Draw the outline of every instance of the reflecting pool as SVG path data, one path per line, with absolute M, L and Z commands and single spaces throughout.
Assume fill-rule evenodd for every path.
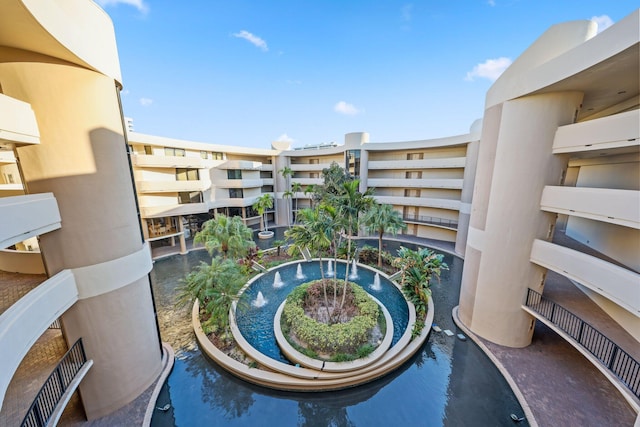
M 374 382 L 346 390 L 317 393 L 292 393 L 275 391 L 247 383 L 231 375 L 202 355 L 198 348 L 191 328 L 189 309 L 176 309 L 173 294 L 179 280 L 201 261 L 209 262 L 210 258 L 205 251 L 196 251 L 184 256 L 179 255 L 156 261 L 151 274 L 162 338 L 176 349 L 176 362 L 157 402 L 160 407 L 171 402 L 171 409 L 165 412 L 155 411 L 152 426 L 396 426 L 514 426 L 509 414 L 523 415 L 523 411 L 506 382 L 495 367 L 473 342 L 433 331 L 420 351 L 398 370 Z M 458 304 L 463 261 L 446 254 L 444 260 L 450 267 L 432 287 L 435 310 L 434 324 L 460 334 L 451 317 L 452 308 Z M 396 248 L 399 244 L 387 241 L 388 250 Z M 528 425 L 524 420 L 519 426 Z

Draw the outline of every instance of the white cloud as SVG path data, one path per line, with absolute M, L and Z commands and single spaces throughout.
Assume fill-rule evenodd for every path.
M 488 0 L 487 3 L 489 5 L 493 7 L 497 6 L 496 5 L 496 4 L 495 0 Z
M 275 141 L 280 142 L 286 142 L 291 143 L 295 142 L 295 140 L 287 135 L 285 132 L 278 137 L 277 138 Z
M 598 33 L 602 32 L 603 31 L 614 24 L 613 20 L 607 15 L 602 15 L 600 16 L 593 16 L 590 21 L 594 21 L 597 25 L 598 29 L 597 28 Z
M 268 51 L 268 47 L 266 42 L 261 38 L 245 30 L 243 30 L 238 33 L 234 33 L 233 36 L 239 38 L 245 39 L 257 47 L 264 51 Z
M 339 101 L 339 102 L 335 104 L 334 109 L 335 112 L 346 115 L 356 115 L 360 113 L 361 111 L 352 104 L 348 103 L 344 101 Z
M 413 4 L 406 4 L 402 6 L 401 11 L 401 16 L 403 21 L 410 21 L 412 18 L 412 14 Z
M 149 9 L 148 5 L 146 4 L 144 0 L 96 0 L 99 5 L 103 7 L 113 6 L 117 6 L 119 4 L 123 4 L 135 7 L 142 13 L 147 13 Z
M 143 98 L 145 97 L 139 99 L 139 101 L 140 105 L 144 107 L 150 106 L 153 102 L 153 100 L 149 98 Z
M 477 77 L 484 78 L 494 81 L 503 73 L 505 69 L 509 67 L 512 63 L 511 59 L 505 57 L 501 57 L 496 59 L 489 59 L 484 62 L 474 66 L 473 70 L 467 73 L 465 80 L 472 81 Z

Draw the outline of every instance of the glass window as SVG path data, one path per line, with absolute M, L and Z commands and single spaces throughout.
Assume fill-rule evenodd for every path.
M 345 170 L 349 176 L 355 177 L 359 177 L 360 170 L 360 166 L 361 150 L 348 150 L 345 154 L 346 156 L 345 163 Z
M 185 150 L 183 149 L 171 147 L 166 147 L 164 148 L 165 156 L 174 156 L 185 157 Z
M 176 180 L 179 181 L 195 181 L 199 180 L 199 170 L 197 169 L 181 168 L 176 168 Z
M 228 179 L 242 179 L 242 171 L 240 170 L 229 170 L 227 171 L 228 177 Z
M 212 158 L 215 160 L 224 160 L 224 157 L 222 152 L 212 152 Z
M 208 152 L 204 151 L 200 151 L 200 155 L 202 159 L 207 159 L 208 157 Z
M 202 192 L 179 192 L 178 195 L 178 200 L 179 204 L 202 203 L 203 201 L 203 197 Z
M 243 198 L 243 189 L 229 189 L 229 197 L 232 198 Z
M 149 145 L 144 145 L 144 151 L 146 155 L 151 155 L 153 154 L 152 149 L 153 148 Z

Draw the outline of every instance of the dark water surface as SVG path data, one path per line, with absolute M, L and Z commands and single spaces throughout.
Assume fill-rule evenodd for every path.
M 398 370 L 372 383 L 342 391 L 318 393 L 291 393 L 274 391 L 247 383 L 232 376 L 202 355 L 196 344 L 190 322 L 190 310 L 175 308 L 174 288 L 194 265 L 211 259 L 205 251 L 196 251 L 184 256 L 178 255 L 155 262 L 152 279 L 162 337 L 176 349 L 175 366 L 163 389 L 156 406 L 172 403 L 168 412 L 155 411 L 152 426 L 441 426 L 514 426 L 509 414 L 523 415 L 523 411 L 505 380 L 489 360 L 471 340 L 465 341 L 432 331 L 423 348 Z M 458 303 L 463 261 L 450 255 L 445 255 L 445 261 L 450 267 L 432 287 L 435 310 L 434 324 L 460 334 L 451 317 L 451 311 Z M 392 249 L 395 243 L 387 242 L 388 249 Z M 524 420 L 519 426 L 529 425 Z

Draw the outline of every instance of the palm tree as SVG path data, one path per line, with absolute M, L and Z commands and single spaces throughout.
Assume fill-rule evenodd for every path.
M 314 198 L 317 188 L 318 187 L 314 184 L 310 184 L 305 188 L 304 193 L 304 194 L 308 196 L 309 194 L 311 195 L 310 200 L 310 207 L 313 208 L 314 204 Z
M 210 265 L 203 262 L 184 278 L 179 285 L 177 301 L 179 305 L 185 305 L 199 299 L 202 310 L 210 316 L 203 324 L 204 328 L 212 332 L 219 331 L 223 336 L 229 334 L 229 311 L 233 302 L 238 300 L 238 293 L 246 281 L 246 277 L 241 271 L 237 263 L 231 260 L 214 257 Z
M 404 222 L 401 215 L 398 211 L 394 210 L 392 205 L 386 204 L 380 204 L 376 203 L 367 211 L 363 219 L 366 231 L 370 233 L 378 233 L 378 241 L 379 245 L 378 252 L 378 267 L 382 267 L 382 239 L 385 232 L 393 234 L 395 236 L 398 232 L 407 228 L 407 226 Z
M 344 221 L 348 247 L 347 252 L 347 261 L 343 291 L 340 307 L 341 310 L 344 303 L 349 271 L 351 251 L 351 240 L 353 235 L 358 231 L 360 223 L 360 213 L 365 211 L 375 203 L 372 196 L 373 190 L 368 188 L 363 194 L 358 191 L 359 185 L 359 180 L 353 180 L 351 181 L 344 181 L 339 188 L 340 192 L 334 199 L 337 204 L 337 208 Z
M 403 291 L 409 300 L 415 305 L 417 310 L 425 313 L 430 293 L 430 282 L 433 276 L 439 277 L 442 270 L 448 270 L 448 265 L 444 263 L 442 254 L 437 254 L 433 251 L 427 248 L 422 248 L 417 251 L 411 250 L 405 247 L 401 247 L 398 251 L 398 256 L 394 261 L 394 265 L 398 267 L 402 271 L 401 280 L 401 284 Z
M 279 171 L 285 180 L 286 180 L 292 176 L 293 175 L 293 171 L 292 170 L 289 166 L 285 166 L 284 168 Z
M 266 214 L 266 209 L 273 208 L 273 196 L 269 193 L 265 193 L 256 200 L 252 206 L 258 213 L 260 215 L 264 218 L 263 227 L 263 231 L 268 231 L 268 220 Z
M 304 209 L 299 212 L 300 223 L 296 225 L 285 232 L 285 236 L 292 241 L 288 250 L 289 254 L 293 254 L 297 251 L 301 251 L 308 249 L 317 255 L 319 259 L 322 286 L 327 314 L 329 319 L 331 318 L 326 289 L 326 280 L 324 274 L 322 254 L 331 244 L 330 232 L 333 230 L 333 224 L 328 216 L 321 210 L 317 208 L 315 209 Z
M 206 248 L 211 255 L 216 251 L 220 251 L 225 259 L 229 257 L 234 259 L 243 258 L 251 248 L 255 247 L 252 230 L 245 225 L 239 216 L 229 217 L 223 214 L 217 214 L 214 219 L 207 221 L 203 224 L 202 230 L 195 235 L 194 242 L 199 243 L 204 243 Z
M 291 182 L 291 191 L 293 196 L 294 196 L 301 191 L 301 184 L 297 182 L 293 182 L 292 184 Z M 297 208 L 298 204 L 297 199 L 297 195 L 295 198 L 295 206 L 294 211 L 297 212 Z
M 287 203 L 287 223 L 289 228 L 291 226 L 291 222 L 290 217 L 291 212 L 289 208 L 289 203 Z M 283 193 L 283 198 L 286 199 L 291 199 L 293 195 L 293 192 L 289 190 L 288 190 Z

